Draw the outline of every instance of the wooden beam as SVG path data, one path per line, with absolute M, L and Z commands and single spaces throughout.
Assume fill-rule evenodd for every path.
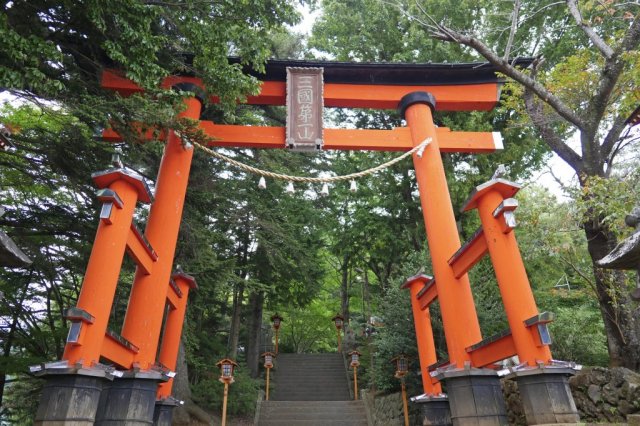
M 492 110 L 499 99 L 499 91 L 498 82 L 480 84 L 413 86 L 395 85 L 355 84 L 341 84 L 327 83 L 324 87 L 324 106 L 329 107 L 392 109 L 396 109 L 401 98 L 410 92 L 421 91 L 431 92 L 437 101 L 437 110 L 452 111 Z M 286 83 L 281 81 L 263 81 L 259 95 L 247 97 L 247 104 L 266 105 L 285 105 L 286 93 Z M 113 70 L 107 70 L 102 73 L 102 88 L 116 91 L 122 95 L 127 96 L 142 91 L 141 87 L 123 77 Z M 181 82 L 188 82 L 203 87 L 202 81 L 196 77 L 171 76 L 164 79 L 161 86 L 167 88 Z M 211 97 L 211 102 L 218 102 L 217 97 Z
M 437 298 L 437 287 L 435 284 L 435 279 L 431 279 L 430 281 L 426 283 L 424 288 L 417 294 L 417 298 L 420 305 L 420 309 L 423 310 L 427 309 Z
M 167 293 L 167 304 L 168 302 L 171 308 L 172 309 L 176 309 L 181 303 L 179 299 L 182 298 L 175 291 L 171 286 L 171 288 Z
M 484 257 L 488 251 L 488 249 L 483 229 L 479 228 L 471 239 L 467 242 L 450 258 L 448 262 L 452 269 L 456 278 L 459 278 L 465 274 L 478 262 Z
M 128 238 L 126 248 L 128 253 L 146 275 L 150 274 L 154 263 L 157 259 L 157 255 L 143 236 L 134 224 L 132 224 Z
M 324 129 L 324 150 L 363 150 L 386 151 L 409 151 L 412 147 L 410 132 L 408 128 L 403 127 L 390 130 L 349 129 Z M 216 139 L 210 146 L 245 148 L 285 148 L 285 127 L 226 125 L 215 124 L 209 121 L 200 121 L 200 127 L 209 136 Z M 502 149 L 502 144 L 500 134 L 496 132 L 472 132 L 452 131 L 448 128 L 440 127 L 436 130 L 441 152 L 490 153 Z M 123 139 L 112 129 L 106 129 L 103 133 L 103 139 L 112 142 L 119 142 Z M 151 138 L 152 132 L 148 131 L 144 138 Z M 161 133 L 160 138 L 165 137 Z
M 105 336 L 101 350 L 101 356 L 116 364 L 120 367 L 126 369 L 131 369 L 134 360 L 134 356 L 136 352 L 133 348 L 128 348 L 117 340 L 111 334 L 107 333 Z
M 512 356 L 516 355 L 516 350 L 512 335 L 509 331 L 508 333 L 502 333 L 496 336 L 484 340 L 468 348 L 467 351 L 470 355 L 472 365 L 477 368 L 489 366 L 496 362 L 503 360 Z

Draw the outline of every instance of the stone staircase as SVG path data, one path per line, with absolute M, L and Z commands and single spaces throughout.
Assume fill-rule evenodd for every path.
M 353 402 L 350 392 L 343 359 L 340 354 L 279 354 L 272 375 L 273 380 L 269 400 L 261 403 L 257 424 L 261 426 L 289 425 L 312 426 L 368 426 L 364 403 L 359 400 Z

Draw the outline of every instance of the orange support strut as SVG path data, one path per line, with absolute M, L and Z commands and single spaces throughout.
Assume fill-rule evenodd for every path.
M 478 209 L 491 259 L 495 272 L 509 325 L 520 362 L 526 362 L 532 366 L 537 365 L 537 361 L 548 363 L 551 359 L 551 353 L 548 345 L 538 346 L 535 328 L 527 328 L 524 321 L 538 314 L 538 310 L 531 289 L 515 236 L 513 232 L 503 233 L 502 217 L 494 217 L 493 213 L 503 200 L 503 195 L 496 189 L 490 190 L 477 200 Z
M 77 307 L 87 312 L 94 317 L 94 323 L 86 323 L 82 325 L 81 334 L 77 344 L 67 343 L 63 357 L 71 366 L 81 362 L 86 368 L 99 361 L 116 289 L 135 207 L 138 199 L 138 192 L 135 187 L 123 179 L 113 181 L 109 186 L 111 190 L 115 191 L 122 201 L 122 210 L 114 206 L 111 215 L 111 224 L 100 221 L 77 303 Z
M 417 153 L 413 155 L 414 164 L 424 219 L 440 305 L 450 362 L 461 369 L 466 361 L 471 361 L 465 348 L 481 340 L 481 334 L 469 281 L 466 273 L 457 280 L 448 262 L 449 258 L 461 247 L 437 137 L 430 106 L 425 103 L 410 103 L 405 112 L 405 118 L 411 131 L 413 146 L 419 145 L 429 137 L 431 141 L 420 158 Z M 401 104 L 407 100 L 409 96 L 422 95 L 426 98 L 430 98 L 435 109 L 435 101 L 431 95 L 424 92 L 415 92 L 402 99 Z
M 145 233 L 147 239 L 158 255 L 158 260 L 151 274 L 146 275 L 138 267 L 132 288 L 128 308 L 123 327 L 122 336 L 140 347 L 135 359 L 142 369 L 149 369 L 155 360 L 165 304 L 180 224 L 194 147 L 187 147 L 175 133 L 170 132 L 159 171 L 156 185 L 155 202 L 152 204 Z M 180 116 L 195 119 L 199 118 L 202 104 L 197 98 L 185 99 L 186 109 Z
M 167 316 L 158 361 L 170 370 L 175 372 L 181 336 L 187 304 L 189 290 L 197 287 L 194 279 L 188 275 L 179 273 L 171 276 L 181 293 L 177 300 L 177 304 L 169 308 L 169 312 Z M 157 394 L 157 399 L 163 399 L 168 398 L 171 394 L 173 379 L 172 377 L 166 382 L 159 383 Z
M 411 302 L 415 328 L 423 390 L 425 394 L 432 395 L 440 394 L 442 392 L 440 383 L 433 384 L 428 370 L 428 366 L 436 363 L 437 359 L 429 308 L 422 310 L 417 296 L 420 290 L 424 285 L 426 276 L 411 277 L 403 286 L 403 288 L 408 288 L 410 292 Z

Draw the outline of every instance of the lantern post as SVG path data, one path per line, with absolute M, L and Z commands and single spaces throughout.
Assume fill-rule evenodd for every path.
M 409 426 L 408 405 L 406 391 L 406 387 L 404 378 L 408 372 L 408 359 L 405 354 L 401 354 L 390 360 L 396 364 L 396 368 L 395 377 L 401 380 L 402 395 L 404 418 L 404 422 L 405 426 Z
M 266 370 L 266 375 L 265 396 L 265 400 L 268 401 L 269 399 L 269 392 L 270 374 L 270 370 L 273 366 L 273 359 L 275 356 L 275 354 L 271 352 L 266 352 L 260 355 L 264 358 L 264 366 Z
M 354 399 L 358 401 L 358 390 L 357 373 L 357 369 L 360 364 L 359 360 L 359 356 L 362 354 L 356 350 L 349 352 L 349 354 L 351 358 L 351 362 L 350 365 L 353 369 L 354 373 Z
M 277 312 L 269 319 L 272 321 L 274 330 L 275 330 L 275 347 L 274 351 L 276 355 L 279 353 L 278 346 L 279 329 L 283 320 L 283 319 Z
M 235 368 L 238 364 L 230 359 L 226 358 L 219 361 L 219 362 L 215 365 L 219 367 L 221 375 L 220 376 L 219 381 L 224 384 L 223 404 L 222 411 L 222 415 L 221 426 L 226 426 L 226 413 L 227 409 L 228 389 L 230 384 L 234 382 L 233 372 Z
M 344 322 L 344 317 L 338 313 L 332 319 L 335 325 L 337 333 L 338 351 L 339 354 L 341 351 L 341 329 L 343 328 Z

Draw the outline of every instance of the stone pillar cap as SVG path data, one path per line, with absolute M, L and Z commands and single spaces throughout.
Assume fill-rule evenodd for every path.
M 149 186 L 145 178 L 138 173 L 130 169 L 124 168 L 114 168 L 103 171 L 94 173 L 93 172 L 92 177 L 97 187 L 101 189 L 106 188 L 114 182 L 118 180 L 123 180 L 132 185 L 138 191 L 138 201 L 145 203 L 151 203 L 153 199 Z
M 493 179 L 476 187 L 471 193 L 469 197 L 460 210 L 462 212 L 477 208 L 477 201 L 488 192 L 493 190 L 497 191 L 502 195 L 504 199 L 511 198 L 521 189 L 521 185 L 501 178 Z
M 180 271 L 177 272 L 171 275 L 172 280 L 181 279 L 187 282 L 187 283 L 191 289 L 197 289 L 198 287 L 196 281 L 194 277 L 190 275 Z
M 432 280 L 434 278 L 433 277 L 425 274 L 419 273 L 421 274 L 418 274 L 408 278 L 400 287 L 402 289 L 406 289 L 410 287 L 413 283 L 418 282 L 426 283 Z

